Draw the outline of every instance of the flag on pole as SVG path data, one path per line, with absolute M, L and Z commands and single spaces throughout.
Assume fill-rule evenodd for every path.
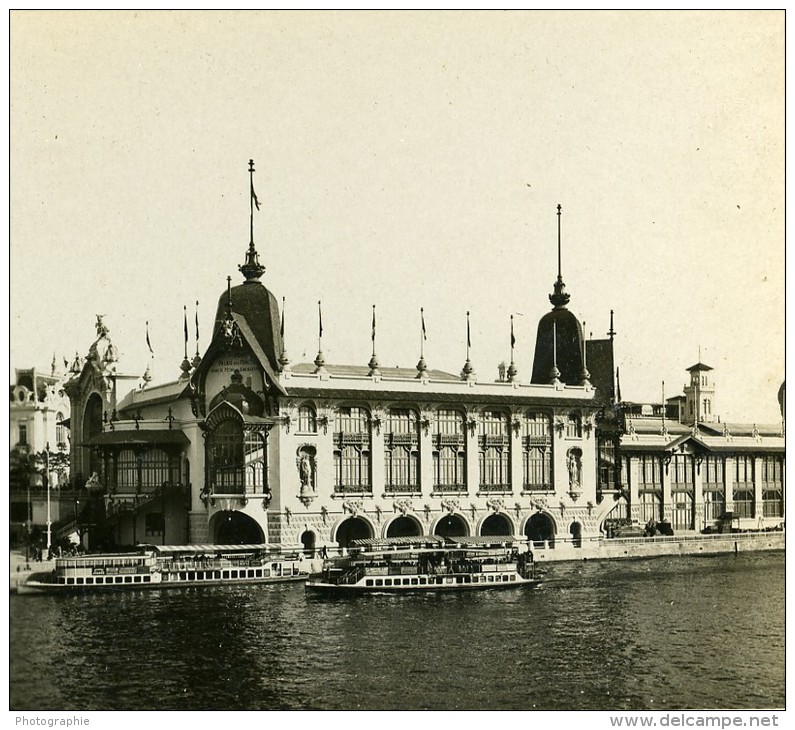
M 513 350 L 515 346 L 515 342 L 514 327 L 513 315 L 511 315 L 511 347 Z
M 281 315 L 280 334 L 280 335 L 283 340 L 284 336 L 284 315 L 285 301 L 285 297 L 283 297 L 283 303 Z
M 198 306 L 199 304 L 197 300 L 196 303 L 195 324 L 196 338 L 196 342 L 198 347 L 199 337 L 199 329 L 198 310 Z
M 189 335 L 188 334 L 187 316 L 186 305 L 184 305 L 184 336 L 185 344 L 187 345 Z
M 421 310 L 421 324 L 423 340 L 427 340 L 426 328 L 425 324 L 424 315 L 424 311 L 422 307 Z
M 252 177 L 250 187 L 251 197 L 257 210 L 260 210 L 260 205 L 256 194 L 253 185 L 253 175 Z
M 153 357 L 153 350 L 151 345 L 149 332 L 148 321 L 146 321 L 146 343 L 150 352 L 150 353 Z
M 318 304 L 319 326 L 319 337 L 323 338 L 322 337 L 323 331 L 322 319 L 321 302 L 319 299 Z
M 371 334 L 371 338 L 373 342 L 375 342 L 376 328 L 376 322 L 375 305 L 373 305 L 372 327 Z
M 470 314 L 468 310 L 467 313 L 467 348 L 471 347 L 470 326 L 469 316 Z

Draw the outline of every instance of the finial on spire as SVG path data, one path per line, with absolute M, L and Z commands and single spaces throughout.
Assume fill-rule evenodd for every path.
M 250 240 L 245 263 L 238 267 L 240 271 L 245 277 L 245 283 L 255 283 L 263 274 L 266 268 L 259 263 L 258 256 L 254 243 L 253 228 L 253 211 L 255 207 L 258 211 L 260 207 L 253 185 L 254 162 L 250 159 L 249 163 L 250 183 Z
M 198 307 L 199 303 L 197 299 L 196 303 L 195 320 L 196 351 L 192 363 L 193 367 L 196 368 L 200 364 L 201 360 L 199 349 L 199 332 L 198 311 Z
M 616 333 L 614 329 L 614 312 L 611 308 L 610 313 L 610 328 L 607 334 L 612 341 Z
M 555 308 L 563 308 L 570 300 L 570 295 L 565 290 L 565 285 L 562 278 L 561 251 L 561 215 L 562 207 L 559 203 L 557 207 L 558 225 L 558 272 L 557 279 L 553 286 L 553 294 L 549 295 L 549 299 Z

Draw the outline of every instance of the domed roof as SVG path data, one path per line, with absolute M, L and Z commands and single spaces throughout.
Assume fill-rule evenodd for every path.
M 560 372 L 559 379 L 564 383 L 570 385 L 581 384 L 583 367 L 582 352 L 583 334 L 581 324 L 575 315 L 563 306 L 557 306 L 541 318 L 538 325 L 531 383 L 550 383 L 550 373 L 555 365 Z

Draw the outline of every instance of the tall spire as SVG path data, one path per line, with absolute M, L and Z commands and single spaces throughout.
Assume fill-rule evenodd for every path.
M 196 350 L 192 363 L 194 368 L 198 367 L 201 361 L 201 358 L 199 348 L 199 331 L 198 308 L 199 303 L 196 299 L 195 322 L 195 328 Z
M 380 375 L 378 358 L 377 358 L 375 349 L 376 329 L 376 306 L 375 303 L 372 307 L 372 324 L 371 328 L 372 350 L 372 355 L 368 365 L 370 369 L 368 375 L 373 376 Z
M 475 376 L 475 372 L 470 359 L 471 338 L 470 331 L 470 312 L 466 311 L 467 323 L 467 337 L 466 360 L 462 370 L 462 379 L 467 380 L 474 380 Z
M 507 378 L 509 382 L 513 382 L 516 378 L 518 371 L 516 367 L 514 357 L 515 345 L 514 322 L 514 315 L 510 314 L 510 346 L 511 355 L 510 364 L 507 371 Z
M 549 295 L 550 302 L 557 308 L 563 308 L 570 300 L 570 295 L 565 290 L 565 285 L 562 278 L 561 253 L 561 216 L 562 207 L 559 203 L 557 207 L 558 225 L 558 272 L 557 279 L 553 288 L 553 294 Z
M 265 267 L 259 263 L 258 256 L 254 243 L 253 228 L 253 212 L 255 207 L 259 211 L 260 205 L 253 187 L 253 181 L 254 165 L 253 160 L 249 160 L 250 186 L 250 241 L 245 263 L 238 267 L 240 271 L 245 277 L 245 283 L 256 283 L 265 271 Z

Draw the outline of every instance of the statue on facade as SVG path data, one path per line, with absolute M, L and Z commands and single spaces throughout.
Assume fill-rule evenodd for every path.
M 579 489 L 581 482 L 581 466 L 579 450 L 577 449 L 571 449 L 568 453 L 567 464 L 569 479 L 569 485 L 570 489 Z

